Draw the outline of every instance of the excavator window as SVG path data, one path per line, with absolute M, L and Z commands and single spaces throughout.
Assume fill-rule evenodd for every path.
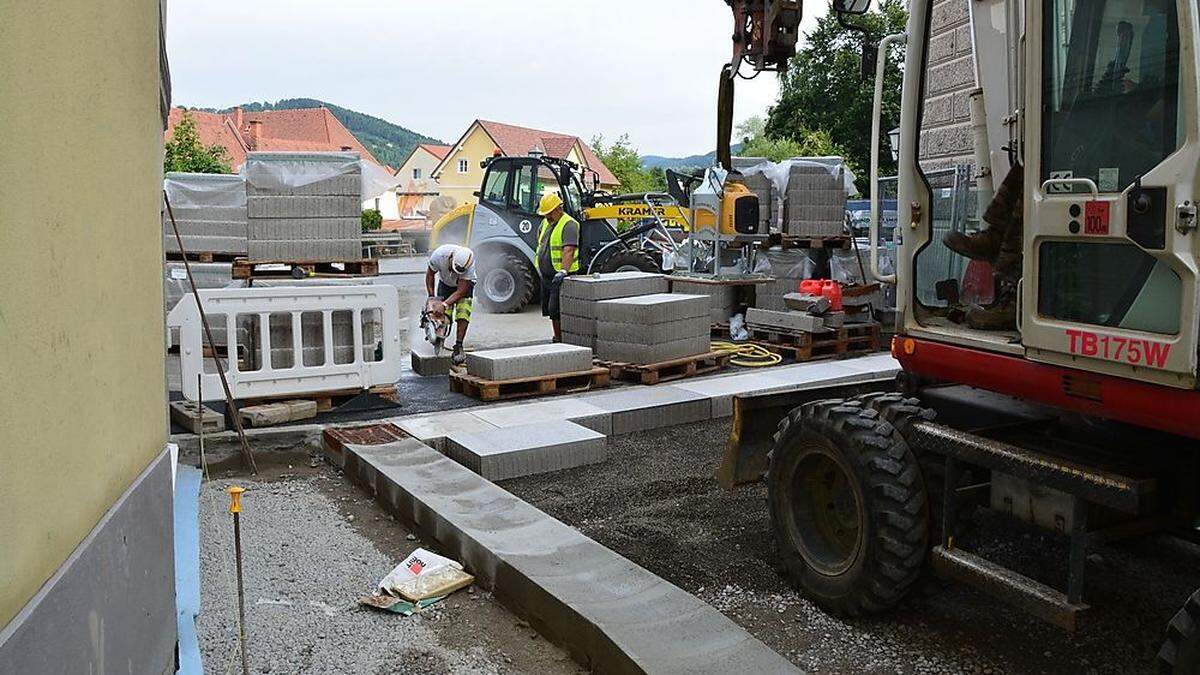
M 1178 14 L 1173 0 L 1048 0 L 1045 4 L 1043 51 L 1043 116 L 1042 178 L 1092 178 L 1102 192 L 1120 192 L 1178 148 L 1182 138 L 1179 90 L 1180 55 Z

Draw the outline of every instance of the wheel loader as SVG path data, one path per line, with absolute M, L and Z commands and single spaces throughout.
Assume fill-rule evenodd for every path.
M 753 234 L 758 232 L 758 199 L 749 189 L 734 181 L 723 182 L 717 209 L 689 209 L 690 191 L 701 179 L 670 172 L 668 193 L 609 194 L 598 190 L 598 178 L 570 160 L 540 155 L 520 157 L 496 156 L 483 161 L 485 173 L 481 190 L 476 193 L 477 203 L 465 204 L 441 217 L 433 226 L 432 246 L 448 243 L 464 244 L 477 252 L 481 276 L 476 288 L 476 296 L 490 312 L 505 313 L 521 311 L 537 293 L 540 281 L 536 272 L 535 255 L 541 218 L 535 211 L 541 195 L 555 190 L 563 197 L 565 211 L 581 223 L 580 263 L 584 273 L 639 271 L 660 273 L 673 270 L 677 244 L 693 228 Z
M 766 479 L 771 524 L 783 565 L 796 588 L 834 614 L 854 618 L 894 610 L 926 571 L 969 585 L 1070 631 L 1105 594 L 1086 584 L 1089 549 L 1112 541 L 1163 533 L 1200 542 L 1200 374 L 1197 369 L 1200 328 L 1200 244 L 1196 214 L 1200 161 L 1198 10 L 1194 0 L 972 0 L 970 7 L 977 85 L 970 102 L 980 212 L 1008 229 L 997 254 L 955 264 L 954 237 L 977 244 L 993 233 L 970 231 L 940 204 L 921 161 L 935 0 L 911 0 L 905 32 L 883 38 L 876 50 L 871 173 L 871 271 L 877 279 L 897 286 L 897 326 L 891 351 L 903 370 L 897 380 L 735 399 L 733 429 L 717 478 L 727 488 Z M 734 58 L 722 74 L 719 133 L 729 133 L 733 80 L 740 72 L 784 69 L 794 45 L 800 3 L 775 0 L 727 0 L 735 15 Z M 972 510 L 981 506 L 1060 533 L 1066 544 L 1060 584 L 1044 583 L 968 548 L 960 536 Z M 878 262 L 880 116 L 888 49 L 905 52 L 899 138 L 896 273 L 881 275 Z M 1166 673 L 1200 673 L 1200 590 L 1171 618 L 1158 659 Z M 962 290 L 967 270 L 990 281 L 992 298 L 970 304 Z M 834 0 L 833 8 L 846 26 L 867 10 L 870 0 Z M 989 216 L 1007 205 L 1007 219 Z M 996 321 L 971 321 L 983 312 Z

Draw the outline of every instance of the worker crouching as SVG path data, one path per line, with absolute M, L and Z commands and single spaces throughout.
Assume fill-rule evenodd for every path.
M 429 297 L 426 305 L 442 312 L 455 324 L 456 334 L 452 354 L 452 361 L 456 366 L 465 363 L 464 343 L 471 316 L 474 286 L 478 282 L 474 255 L 471 249 L 453 244 L 438 246 L 430 256 L 426 279 L 426 286 Z

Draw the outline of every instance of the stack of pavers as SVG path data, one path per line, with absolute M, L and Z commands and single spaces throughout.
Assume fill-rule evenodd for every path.
M 164 250 L 169 254 L 182 254 L 170 218 L 173 213 L 186 253 L 194 257 L 198 254 L 229 256 L 247 256 L 247 206 L 245 180 L 238 175 L 181 173 L 173 172 L 165 174 L 164 188 L 171 207 L 169 212 L 164 205 L 163 214 Z
M 802 237 L 836 237 L 844 235 L 846 195 L 842 170 L 811 162 L 794 163 L 790 169 L 786 195 L 786 216 L 784 224 L 784 234 Z
M 361 259 L 362 170 L 357 153 L 255 153 L 248 154 L 245 167 L 248 219 L 248 256 L 251 261 L 272 261 L 287 262 L 310 261 L 322 262 L 353 261 Z
M 772 333 L 799 334 L 803 333 L 816 334 L 832 332 L 842 328 L 846 321 L 846 312 L 832 310 L 829 298 L 818 295 L 793 292 L 783 296 L 786 311 L 778 311 L 752 308 L 747 311 L 746 318 L 747 325 L 750 330 Z
M 643 295 L 669 292 L 669 285 L 665 275 L 641 272 L 618 272 L 614 273 L 571 276 L 564 281 L 561 291 L 561 321 L 564 343 L 594 349 L 596 345 L 597 325 L 596 304 L 601 301 Z
M 710 300 L 708 296 L 667 293 L 654 294 L 600 301 L 595 304 L 597 338 L 595 351 L 597 358 L 604 362 L 640 365 L 656 364 L 710 353 Z
M 670 280 L 672 292 L 678 294 L 707 296 L 709 300 L 709 322 L 713 325 L 729 323 L 731 316 L 740 311 L 738 300 L 738 287 L 734 285 L 704 282 L 673 276 Z
M 760 309 L 776 311 L 785 311 L 784 295 L 798 291 L 801 281 L 811 277 L 815 269 L 804 249 L 794 249 L 781 251 L 768 251 L 765 255 L 770 264 L 771 282 L 755 285 L 754 306 Z

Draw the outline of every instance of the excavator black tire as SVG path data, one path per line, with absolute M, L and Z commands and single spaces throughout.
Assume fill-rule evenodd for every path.
M 533 298 L 537 286 L 535 281 L 533 268 L 524 258 L 509 252 L 499 252 L 493 255 L 483 256 L 480 261 L 479 279 L 475 287 L 474 300 L 480 303 L 485 311 L 499 314 L 520 312 Z M 495 290 L 503 291 L 503 296 L 493 297 L 488 293 Z
M 920 577 L 928 553 L 930 528 L 929 503 L 918 461 L 900 433 L 879 411 L 857 399 L 814 401 L 793 410 L 780 422 L 774 441 L 767 478 L 769 510 L 778 553 L 792 584 L 830 612 L 845 618 L 880 614 L 899 603 Z
M 1173 618 L 1168 626 L 1166 639 L 1158 654 L 1158 660 L 1161 672 L 1170 675 L 1200 675 L 1200 589 L 1187 600 L 1184 606 Z
M 598 271 L 605 273 L 621 271 L 639 271 L 653 273 L 662 273 L 661 268 L 650 254 L 641 250 L 628 248 L 616 252 L 606 258 Z

